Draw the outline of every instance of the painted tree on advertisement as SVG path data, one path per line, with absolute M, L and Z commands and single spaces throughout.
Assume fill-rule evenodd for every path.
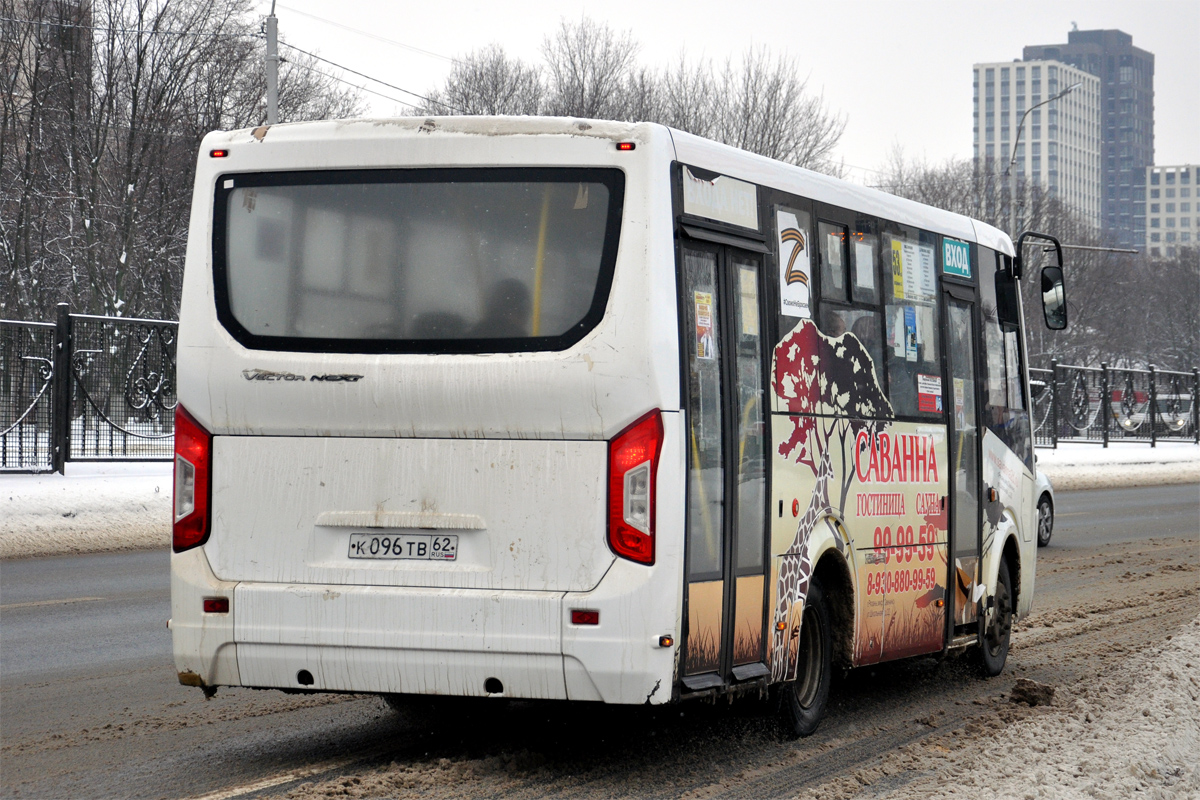
M 855 477 L 853 448 L 860 431 L 872 437 L 884 430 L 894 413 L 878 382 L 873 361 L 860 340 L 850 332 L 833 339 L 821 333 L 811 320 L 805 320 L 775 348 L 772 382 L 776 395 L 785 401 L 793 431 L 779 446 L 779 454 L 811 469 L 817 480 L 806 512 L 799 519 L 796 534 L 780 565 L 772 647 L 772 670 L 775 680 L 789 680 L 795 677 L 800 615 L 809 590 L 812 567 L 807 545 L 815 525 L 833 511 L 830 501 L 830 484 L 834 479 L 833 452 L 840 458 L 839 507 L 844 508 L 851 483 Z

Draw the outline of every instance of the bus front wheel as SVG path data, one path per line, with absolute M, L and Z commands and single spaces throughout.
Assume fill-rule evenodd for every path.
M 1009 648 L 1013 614 L 1013 594 L 1008 562 L 1002 558 L 1000 564 L 993 611 L 982 624 L 979 645 L 981 670 L 985 676 L 992 677 L 1000 674 L 1004 668 Z
M 790 738 L 805 737 L 815 732 L 824 713 L 829 697 L 832 667 L 831 617 L 821 585 L 814 576 L 803 611 L 797 654 L 797 678 L 793 681 L 783 684 L 779 693 L 779 714 L 784 734 Z

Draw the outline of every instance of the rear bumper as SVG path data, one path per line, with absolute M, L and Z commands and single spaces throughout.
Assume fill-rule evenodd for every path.
M 658 647 L 658 636 L 669 635 L 679 642 L 678 596 L 656 596 L 679 582 L 653 578 L 661 565 L 649 568 L 618 560 L 593 592 L 579 593 L 221 582 L 215 577 L 201 548 L 172 556 L 172 627 L 176 665 L 182 680 L 194 684 L 357 692 L 489 696 L 485 684 L 491 677 L 500 680 L 506 697 L 602 701 L 610 703 L 662 703 L 670 699 L 676 649 Z M 579 627 L 570 622 L 571 609 L 599 610 L 600 625 Z M 230 614 L 203 614 L 203 597 L 230 597 Z

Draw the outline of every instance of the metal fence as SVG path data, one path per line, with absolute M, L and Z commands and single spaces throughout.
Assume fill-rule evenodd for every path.
M 70 314 L 67 305 L 61 304 L 55 324 L 0 321 L 0 471 L 41 472 L 64 471 L 66 461 L 170 460 L 173 456 L 175 389 L 176 321 L 115 318 Z
M 0 469 L 25 471 L 47 471 L 52 468 L 54 455 L 51 432 L 55 415 L 54 375 L 55 371 L 55 325 L 47 323 L 6 322 L 0 322 Z
M 1105 446 L 1114 441 L 1144 441 L 1153 446 L 1164 440 L 1200 441 L 1200 371 L 1179 372 L 1156 369 L 1152 364 L 1148 369 L 1112 368 L 1105 364 L 1097 368 L 1052 363 L 1051 370 L 1030 369 L 1035 445 L 1056 448 L 1059 442 L 1092 442 Z

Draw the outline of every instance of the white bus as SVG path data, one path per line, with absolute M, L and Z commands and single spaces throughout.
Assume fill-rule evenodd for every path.
M 985 224 L 655 125 L 557 119 L 476 117 L 315 122 L 209 134 L 199 154 L 180 317 L 171 625 L 179 682 L 213 692 L 220 685 L 316 691 L 550 699 L 653 705 L 728 694 L 774 692 L 792 733 L 810 734 L 826 706 L 831 670 L 976 646 L 986 673 L 1003 669 L 1011 622 L 1033 602 L 1036 542 L 1033 460 L 1016 252 L 1007 236 Z M 1042 274 L 1047 324 L 1065 325 L 1060 248 L 1049 240 L 1035 251 L 1055 260 Z

